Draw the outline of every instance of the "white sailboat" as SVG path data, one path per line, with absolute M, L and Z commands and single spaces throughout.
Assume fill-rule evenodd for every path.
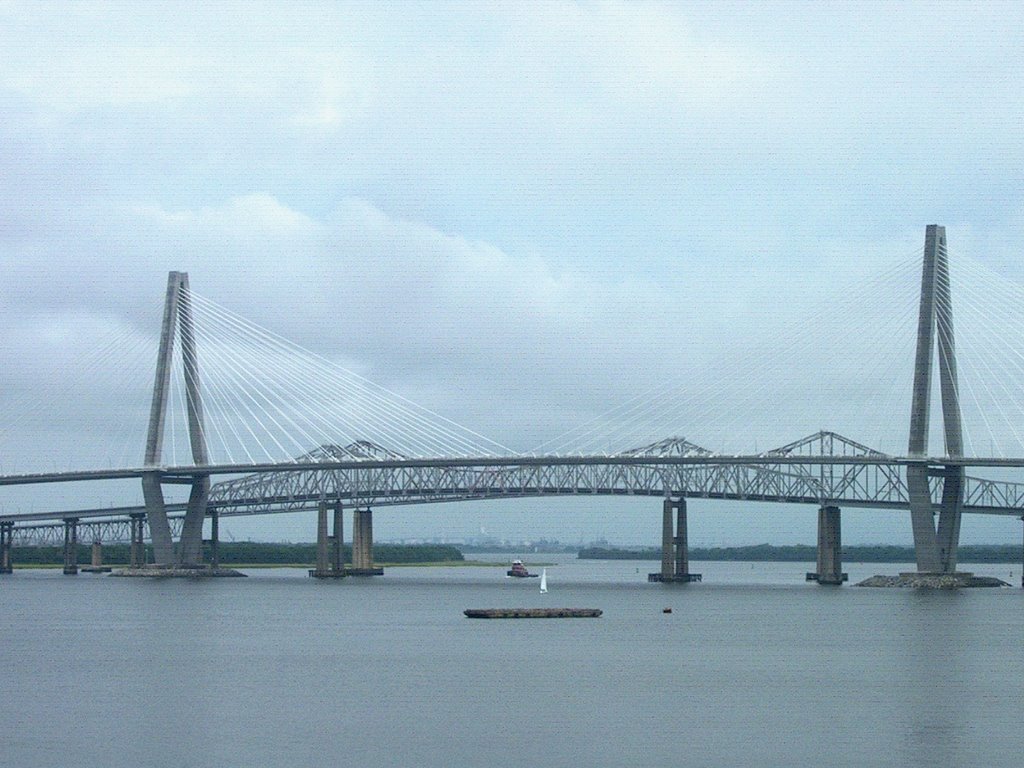
M 548 591 L 547 587 L 546 574 L 546 568 L 542 570 L 540 585 L 540 593 L 547 593 Z

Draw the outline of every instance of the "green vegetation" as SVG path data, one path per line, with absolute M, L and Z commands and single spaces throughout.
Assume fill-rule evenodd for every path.
M 311 543 L 220 542 L 219 558 L 221 565 L 312 565 L 316 558 L 316 545 Z M 463 554 L 456 547 L 445 545 L 415 545 L 375 544 L 374 549 L 374 562 L 385 564 L 435 564 L 443 562 L 464 562 Z M 12 553 L 15 566 L 36 565 L 55 565 L 63 563 L 63 547 L 15 547 Z M 103 560 L 105 564 L 126 565 L 129 559 L 129 548 L 126 543 L 103 546 Z M 78 545 L 78 565 L 85 565 L 91 562 L 91 545 Z M 211 554 L 209 546 L 204 544 L 204 562 L 210 562 Z M 350 546 L 345 546 L 344 560 L 351 562 Z M 152 562 L 152 549 L 147 547 L 147 560 Z
M 503 544 L 495 542 L 489 543 L 479 543 L 473 544 L 465 543 L 457 545 L 463 553 L 506 553 L 520 558 L 525 554 L 548 553 L 570 553 L 578 550 L 578 545 L 564 544 L 556 540 L 540 539 L 530 543 Z
M 731 547 L 690 547 L 689 558 L 695 561 L 747 561 L 816 562 L 816 547 L 809 545 L 779 545 L 759 544 L 754 545 Z M 842 559 L 847 562 L 915 562 L 914 547 L 889 545 L 862 545 L 842 547 Z M 965 563 L 1013 563 L 1021 561 L 1022 555 L 1020 545 L 962 545 L 959 549 L 958 561 Z M 652 547 L 636 549 L 597 548 L 584 548 L 578 552 L 578 559 L 600 559 L 661 560 L 661 549 Z

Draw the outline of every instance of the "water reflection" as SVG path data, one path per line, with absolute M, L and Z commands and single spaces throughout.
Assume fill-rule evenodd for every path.
M 902 662 L 905 699 L 902 716 L 905 726 L 903 737 L 903 757 L 906 765 L 923 767 L 965 765 L 973 763 L 963 751 L 967 739 L 966 710 L 967 652 L 976 629 L 964 617 L 964 608 L 970 596 L 956 590 L 915 589 L 906 594 L 905 611 L 899 614 L 904 632 Z

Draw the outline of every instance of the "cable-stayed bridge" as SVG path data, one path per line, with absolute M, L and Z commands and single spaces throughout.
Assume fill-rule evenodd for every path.
M 954 337 L 952 289 L 944 227 L 928 226 L 924 251 L 912 264 L 921 281 L 915 297 L 917 330 L 906 378 L 911 402 L 905 451 L 880 450 L 827 430 L 767 451 L 730 452 L 709 449 L 679 438 L 666 438 L 621 450 L 594 451 L 595 438 L 626 434 L 622 425 L 660 425 L 665 405 L 679 407 L 663 389 L 650 392 L 526 454 L 513 451 L 347 371 L 342 377 L 330 363 L 307 354 L 296 367 L 294 345 L 192 293 L 184 272 L 169 275 L 143 463 L 104 469 L 61 470 L 3 474 L 0 486 L 126 479 L 142 481 L 143 504 L 119 509 L 77 509 L 0 515 L 0 547 L 8 561 L 12 542 L 75 541 L 79 535 L 134 542 L 138 551 L 148 530 L 158 566 L 198 566 L 205 519 L 210 518 L 214 537 L 218 517 L 320 509 L 318 537 L 326 553 L 328 508 L 334 507 L 336 543 L 342 539 L 342 506 L 353 507 L 353 562 L 348 572 L 372 572 L 372 507 L 552 495 L 640 495 L 664 497 L 662 580 L 687 580 L 685 498 L 703 498 L 815 504 L 819 507 L 819 579 L 840 579 L 839 507 L 909 508 L 920 572 L 954 573 L 962 512 L 1020 515 L 1024 505 L 1024 484 L 966 474 L 969 468 L 1024 468 L 1024 451 L 983 455 L 974 449 L 962 413 L 965 403 L 974 405 L 991 436 L 994 422 L 1016 439 L 1016 403 L 1005 373 L 988 361 L 968 364 L 997 403 L 989 413 L 973 386 L 964 398 Z M 942 448 L 936 451 L 928 436 L 934 379 L 942 414 Z M 982 294 L 965 291 L 965 302 L 991 311 L 991 287 Z M 166 503 L 163 488 L 183 484 L 189 491 L 188 501 Z M 874 343 L 890 332 L 881 324 L 857 339 Z M 697 415 L 708 406 L 692 396 L 686 405 Z M 178 442 L 190 453 L 189 461 L 178 460 Z M 1003 356 L 1018 372 L 1020 354 Z M 317 565 L 343 572 L 340 562 Z M 833 399 L 833 411 L 851 403 Z M 784 401 L 772 404 L 786 418 Z M 859 406 L 879 407 L 877 399 Z M 970 338 L 985 345 L 985 335 Z

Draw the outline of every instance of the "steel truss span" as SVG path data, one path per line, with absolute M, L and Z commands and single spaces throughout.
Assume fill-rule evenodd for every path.
M 909 501 L 905 464 L 836 433 L 824 431 L 756 456 L 756 464 L 736 458 L 729 462 L 677 437 L 600 460 L 592 456 L 577 464 L 562 457 L 550 464 L 537 457 L 524 457 L 524 464 L 509 464 L 505 458 L 478 465 L 411 462 L 366 440 L 343 446 L 325 445 L 299 458 L 286 470 L 257 472 L 212 485 L 208 506 L 223 516 L 260 515 L 308 510 L 322 500 L 336 500 L 358 508 L 546 496 L 665 496 L 907 510 Z M 129 514 L 145 511 L 141 508 L 103 509 L 42 513 L 6 518 L 17 521 L 15 544 L 61 545 L 62 526 L 42 521 L 77 517 L 81 540 L 130 541 Z M 1024 484 L 967 477 L 964 492 L 964 512 L 1015 515 L 1024 512 Z M 930 467 L 932 504 L 940 505 L 946 465 Z M 183 505 L 166 505 L 177 536 L 180 532 Z
M 131 518 L 120 518 L 103 520 L 81 520 L 77 522 L 78 539 L 83 545 L 98 541 L 106 544 L 127 543 L 131 542 Z M 64 524 L 42 523 L 18 525 L 14 527 L 12 542 L 14 546 L 38 546 L 63 547 L 65 542 Z M 174 535 L 179 536 L 182 525 L 181 514 L 171 520 L 171 528 Z M 144 538 L 149 539 L 148 524 L 143 521 Z
M 299 460 L 269 463 L 160 466 L 5 475 L 0 475 L 0 486 L 7 486 L 109 480 L 156 478 L 163 483 L 190 483 L 195 478 L 247 474 L 258 474 L 306 471 L 311 463 L 319 463 L 319 470 L 343 470 L 408 468 L 495 469 L 535 466 L 705 466 L 815 467 L 821 465 L 903 467 L 907 466 L 1024 469 L 1024 457 L 911 457 L 880 454 L 833 456 L 775 455 L 769 453 L 741 455 L 708 454 L 704 456 L 646 456 L 625 452 L 614 454 L 588 455 L 539 455 L 438 458 L 333 459 L 317 462 Z
M 701 498 L 906 509 L 909 499 L 904 466 L 881 463 L 813 463 L 809 453 L 802 456 L 808 463 L 789 463 L 802 449 L 825 447 L 831 460 L 843 456 L 836 449 L 862 448 L 861 457 L 881 457 L 878 453 L 833 433 L 822 432 L 760 457 L 765 463 L 662 464 L 580 463 L 465 466 L 402 466 L 335 469 L 330 467 L 254 474 L 213 485 L 209 503 L 226 513 L 260 514 L 304 509 L 322 499 L 339 500 L 362 507 L 552 495 L 600 495 L 681 496 Z M 1016 515 L 1024 505 L 1024 484 L 967 478 L 965 511 Z M 933 499 L 939 503 L 944 468 L 936 468 L 932 479 Z M 643 454 L 631 452 L 631 457 L 644 458 Z M 780 463 L 770 461 L 774 452 Z

